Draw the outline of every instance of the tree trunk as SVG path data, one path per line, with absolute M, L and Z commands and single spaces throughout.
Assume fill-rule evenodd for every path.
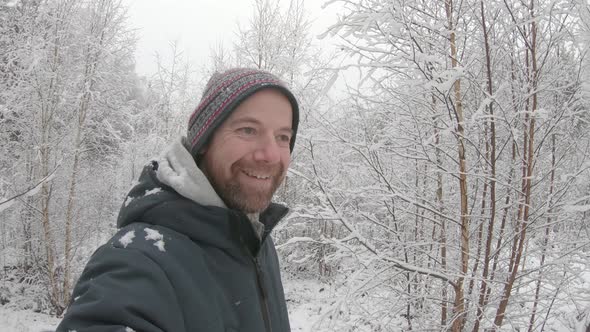
M 473 332 L 478 332 L 480 322 L 483 316 L 483 308 L 485 304 L 485 300 L 488 286 L 487 283 L 489 272 L 491 256 L 491 247 L 494 233 L 496 210 L 496 133 L 493 100 L 487 107 L 490 115 L 489 119 L 490 135 L 490 153 L 489 157 L 490 167 L 490 214 L 490 218 L 488 223 L 487 236 L 485 246 L 483 268 L 476 317 L 473 328 Z M 487 92 L 490 98 L 492 97 L 494 92 L 492 74 L 492 68 L 489 39 L 485 11 L 484 2 L 480 0 L 480 5 L 482 24 L 482 29 L 484 36 L 485 54 L 486 58 Z
M 455 286 L 454 315 L 453 323 L 451 328 L 453 332 L 458 332 L 462 329 L 465 318 L 465 304 L 463 284 L 468 269 L 469 251 L 469 218 L 468 214 L 466 153 L 464 141 L 464 124 L 461 89 L 461 80 L 457 79 L 454 84 L 454 109 L 457 127 L 456 131 L 458 152 L 459 168 L 460 204 L 461 213 L 460 220 L 461 227 L 460 232 L 461 235 L 460 246 L 461 253 L 459 277 Z M 448 27 L 450 34 L 450 53 L 452 68 L 456 68 L 458 64 L 457 58 L 458 54 L 456 46 L 456 39 L 453 21 L 453 5 L 452 0 L 445 0 L 445 5 Z
M 529 322 L 529 326 L 528 331 L 531 332 L 534 330 L 534 326 L 537 309 L 539 300 L 539 296 L 541 287 L 543 274 L 542 271 L 546 257 L 547 249 L 549 240 L 552 208 L 552 199 L 554 188 L 555 173 L 556 161 L 556 136 L 555 132 L 552 136 L 552 152 L 551 173 L 550 177 L 549 200 L 549 206 L 547 222 L 545 229 L 541 259 L 539 265 L 539 275 L 536 282 L 535 295 L 533 306 L 531 312 L 531 316 Z
M 518 232 L 518 246 L 516 250 L 509 278 L 505 285 L 502 297 L 494 320 L 494 324 L 497 328 L 501 327 L 510 297 L 514 282 L 516 278 L 523 252 L 526 237 L 531 201 L 531 190 L 533 174 L 534 156 L 535 113 L 537 109 L 537 84 L 538 76 L 536 48 L 536 35 L 537 31 L 534 10 L 534 0 L 531 0 L 529 9 L 531 17 L 531 28 L 530 57 L 532 66 L 531 75 L 531 104 L 530 116 L 527 112 L 524 123 L 528 123 L 528 136 L 526 141 L 528 149 L 526 151 L 526 157 L 524 161 L 526 171 L 523 180 L 524 203 L 521 199 L 519 206 L 519 216 L 521 216 Z

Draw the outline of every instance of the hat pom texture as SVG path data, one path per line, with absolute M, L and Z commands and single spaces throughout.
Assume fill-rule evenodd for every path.
M 240 103 L 258 91 L 267 88 L 277 89 L 287 97 L 292 107 L 292 127 L 293 133 L 290 144 L 290 150 L 293 151 L 299 119 L 298 103 L 294 95 L 280 79 L 272 74 L 262 70 L 241 68 L 234 68 L 221 73 L 216 73 L 212 75 L 205 88 L 201 101 L 189 119 L 186 144 L 191 154 L 195 159 L 212 134 Z

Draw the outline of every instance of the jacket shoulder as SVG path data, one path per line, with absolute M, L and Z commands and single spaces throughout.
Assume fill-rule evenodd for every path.
M 75 330 L 79 332 L 100 328 L 101 331 L 120 331 L 128 327 L 137 331 L 184 331 L 183 321 L 177 295 L 165 272 L 159 264 L 142 250 L 138 250 L 132 244 L 135 238 L 129 230 L 121 230 L 123 238 L 117 233 L 110 242 L 102 246 L 92 255 L 74 289 L 71 302 L 57 331 L 64 331 Z M 118 242 L 115 246 L 113 240 Z
M 153 251 L 162 253 L 166 253 L 166 244 L 171 242 L 175 238 L 184 237 L 184 236 L 167 228 L 139 222 L 134 222 L 120 229 L 110 240 L 107 244 L 115 248 L 128 249 L 135 249 L 145 253 L 149 253 Z

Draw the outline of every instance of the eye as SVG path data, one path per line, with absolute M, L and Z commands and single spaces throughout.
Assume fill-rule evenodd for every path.
M 283 146 L 287 146 L 290 144 L 291 136 L 286 134 L 281 134 L 277 136 L 277 140 L 279 144 L 279 145 Z
M 256 134 L 256 129 L 251 127 L 240 127 L 242 128 L 238 128 L 237 131 L 239 133 L 246 136 L 251 136 Z

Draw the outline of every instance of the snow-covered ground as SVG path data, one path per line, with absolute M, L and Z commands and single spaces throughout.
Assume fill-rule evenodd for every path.
M 38 313 L 28 310 L 15 310 L 5 306 L 0 306 L 0 332 L 31 332 L 54 331 L 59 322 L 59 319 L 45 314 Z
M 322 326 L 325 316 L 326 309 L 330 307 L 330 302 L 336 298 L 336 290 L 333 286 L 314 280 L 308 280 L 286 279 L 284 287 L 288 303 L 290 323 L 293 332 L 322 331 L 334 331 L 332 329 Z
M 333 331 L 328 327 L 318 328 L 317 324 L 321 317 L 322 313 L 322 308 L 326 307 L 326 302 L 333 298 L 334 294 L 334 290 L 328 285 L 312 280 L 285 280 L 285 290 L 287 294 L 290 311 L 290 319 L 293 332 L 322 331 Z M 28 310 L 17 309 L 16 306 L 22 306 L 22 303 L 8 303 L 4 305 L 0 305 L 0 332 L 37 332 L 54 331 L 61 319 L 48 315 L 34 312 L 32 308 Z M 18 290 L 10 290 L 14 294 Z M 11 289 L 15 289 L 14 284 Z
M 299 332 L 358 331 L 373 331 L 371 325 L 367 324 L 359 312 L 351 312 L 345 309 L 346 305 L 339 305 L 345 287 L 338 288 L 335 283 L 328 283 L 313 279 L 299 279 L 284 275 L 284 284 L 289 310 L 292 332 Z M 4 281 L 0 285 L 0 300 L 3 292 L 10 292 L 11 301 L 0 306 L 0 332 L 39 332 L 54 331 L 61 319 L 38 312 L 41 304 L 30 300 L 30 292 L 40 292 L 33 286 L 23 288 L 21 283 Z M 546 331 L 565 332 L 587 332 L 586 328 L 590 322 L 590 315 L 583 317 L 577 317 L 573 313 L 580 310 L 568 310 L 568 308 L 558 308 L 558 311 L 564 311 L 561 315 L 562 319 L 553 322 L 546 326 Z M 581 275 L 581 287 L 590 286 L 590 273 Z M 28 309 L 18 309 L 23 307 Z

